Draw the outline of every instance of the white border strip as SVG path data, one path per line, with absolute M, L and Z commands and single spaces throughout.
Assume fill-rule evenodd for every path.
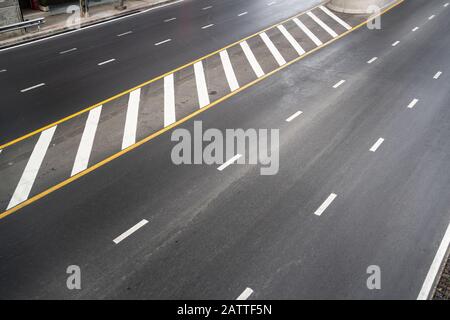
M 428 299 L 431 290 L 444 258 L 450 244 L 450 224 L 449 224 L 437 252 L 428 272 L 418 296 L 416 300 L 424 300 Z

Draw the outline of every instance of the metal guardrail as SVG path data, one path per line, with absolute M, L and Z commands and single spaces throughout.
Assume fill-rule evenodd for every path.
M 13 31 L 17 30 L 34 26 L 38 26 L 40 29 L 40 25 L 44 23 L 46 19 L 42 18 L 37 18 L 35 19 L 29 20 L 17 23 L 4 26 L 0 26 L 0 33 L 8 32 L 9 31 Z

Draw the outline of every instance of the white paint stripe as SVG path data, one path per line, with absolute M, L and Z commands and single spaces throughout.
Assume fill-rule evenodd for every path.
M 174 76 L 175 75 L 171 74 L 165 77 L 164 78 L 164 126 L 166 127 L 176 122 L 175 100 L 174 81 Z
M 246 288 L 241 294 L 242 295 L 238 295 L 240 296 L 235 299 L 237 300 L 246 300 L 252 295 L 254 291 L 250 288 Z
M 299 116 L 304 112 L 300 111 L 297 111 L 297 112 L 293 114 L 293 115 L 286 119 L 287 122 L 290 122 Z
M 419 28 L 420 27 L 416 27 L 412 29 L 413 32 L 417 31 Z
M 132 31 L 128 31 L 117 35 L 119 37 L 126 36 L 124 35 L 132 34 Z
M 269 50 L 272 54 L 279 65 L 281 66 L 287 63 L 279 51 L 270 39 L 265 32 L 262 32 L 260 35 L 264 43 L 265 43 Z
M 323 44 L 321 40 L 316 37 L 298 18 L 294 18 L 293 20 L 302 31 L 317 45 L 315 46 L 319 46 Z
M 433 20 L 431 19 L 435 18 L 435 15 L 431 15 L 428 19 L 429 20 Z
M 437 80 L 438 79 L 439 79 L 442 74 L 442 72 L 440 71 L 436 73 L 433 78 Z
M 336 89 L 346 82 L 346 80 L 341 80 L 332 87 L 335 89 Z
M 172 17 L 174 18 L 169 18 L 164 20 L 165 23 L 173 21 L 177 19 L 178 18 Z
M 21 90 L 19 91 L 23 93 L 34 89 L 44 86 L 45 86 L 45 83 L 42 83 L 35 85 L 31 87 L 29 87 Z
M 76 48 L 72 48 L 64 51 L 59 52 L 59 54 L 63 54 L 75 51 L 78 49 Z
M 442 264 L 449 246 L 450 244 L 450 223 L 447 228 L 443 238 L 430 267 L 421 289 L 418 295 L 417 300 L 425 300 L 428 298 L 436 277 Z
M 369 64 L 373 63 L 374 62 L 378 59 L 377 57 L 373 57 L 373 58 L 366 62 Z
M 330 205 L 335 199 L 337 196 L 336 194 L 332 193 L 329 196 L 320 207 L 316 210 L 314 214 L 317 216 L 321 216 L 323 213 Z
M 239 85 L 228 54 L 227 50 L 224 50 L 220 52 L 220 56 L 225 73 L 227 80 L 228 83 L 231 91 L 236 91 L 239 87 Z
M 381 145 L 384 141 L 384 139 L 383 138 L 379 138 L 377 141 L 370 149 L 371 152 L 376 152 Z
M 238 17 L 240 17 L 248 14 L 248 12 L 243 12 L 239 14 L 238 13 Z
M 139 88 L 130 93 L 129 98 L 127 111 L 122 144 L 122 150 L 127 148 L 132 145 L 136 142 L 136 135 L 138 118 L 139 110 L 140 99 L 141 89 Z
M 308 12 L 307 15 L 309 16 L 318 24 L 328 33 L 334 38 L 338 36 L 337 33 L 333 30 L 321 20 L 314 14 L 312 12 Z
M 240 44 L 244 52 L 244 53 L 252 68 L 258 78 L 262 77 L 265 74 L 255 57 L 251 49 L 246 41 L 244 41 L 240 43 Z
M 178 0 L 173 2 L 172 2 L 153 7 L 148 9 L 131 14 L 125 16 L 112 19 L 102 22 L 87 26 L 73 30 L 62 33 L 47 37 L 38 39 L 6 48 L 0 50 L 0 52 L 6 51 L 12 49 L 29 45 L 40 42 L 47 41 L 51 39 L 63 36 L 67 36 L 69 34 L 86 30 L 97 27 L 103 25 L 116 22 L 125 19 L 127 19 L 136 15 L 142 14 L 165 7 L 174 5 L 185 1 L 183 0 Z
M 0 73 L 6 72 L 7 70 L 6 69 L 2 69 L 1 71 L 0 69 Z
M 407 107 L 407 108 L 411 109 L 415 107 L 414 106 L 420 101 L 417 99 L 413 99 Z
M 329 16 L 345 28 L 345 29 L 350 30 L 351 30 L 351 26 L 337 16 L 333 13 L 327 8 L 323 6 L 320 6 L 320 9 L 326 13 Z
M 101 66 L 112 62 L 116 60 L 114 59 L 111 59 L 98 63 L 99 66 Z
M 168 39 L 161 41 L 157 43 L 155 43 L 155 46 L 158 46 L 172 41 L 172 39 Z
M 73 176 L 84 170 L 88 167 L 89 160 L 96 132 L 102 109 L 102 106 L 100 106 L 90 110 L 85 126 L 77 153 L 72 171 L 71 176 Z
M 401 41 L 397 41 L 392 44 L 393 47 L 397 46 L 400 42 Z
M 200 28 L 202 29 L 206 29 L 211 27 L 215 25 L 213 24 L 210 24 L 206 25 Z
M 227 167 L 232 164 L 240 158 L 243 156 L 241 154 L 237 154 L 231 158 L 223 164 L 220 166 L 218 168 L 219 171 L 222 171 Z
M 202 108 L 210 104 L 210 102 L 206 81 L 203 66 L 202 61 L 200 61 L 196 63 L 195 62 L 194 67 L 196 84 L 198 96 L 199 103 L 199 107 Z
M 55 126 L 53 127 L 41 132 L 39 139 L 36 144 L 33 150 L 25 168 L 18 184 L 8 205 L 7 210 L 15 206 L 28 199 L 31 190 L 40 168 L 44 158 L 54 134 L 57 127 Z
M 112 241 L 116 244 L 118 244 L 119 243 L 141 228 L 147 224 L 148 222 L 148 221 L 144 219 L 137 224 L 123 233 Z
M 444 7 L 448 7 L 449 5 L 449 3 L 445 3 L 444 6 Z
M 278 28 L 280 31 L 285 37 L 293 47 L 299 55 L 301 55 L 305 54 L 305 51 L 297 41 L 288 31 L 283 25 L 279 25 Z
M 209 6 L 202 8 L 202 10 L 208 10 L 212 8 L 212 6 Z

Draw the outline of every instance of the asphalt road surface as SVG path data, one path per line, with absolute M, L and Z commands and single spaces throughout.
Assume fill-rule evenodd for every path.
M 348 299 L 417 298 L 449 223 L 450 161 L 450 95 L 449 90 L 450 8 L 445 1 L 409 0 L 382 16 L 382 30 L 358 29 L 229 98 L 178 127 L 193 131 L 193 120 L 202 121 L 203 128 L 271 128 L 280 130 L 279 173 L 272 176 L 260 176 L 260 165 L 232 164 L 220 171 L 216 165 L 174 165 L 170 159 L 174 143 L 167 132 L 56 191 L 0 220 L 0 298 L 234 299 L 243 294 L 250 299 Z M 39 117 L 22 120 L 27 132 L 32 129 L 28 124 L 44 125 L 78 109 L 70 107 L 70 90 L 35 91 L 36 105 L 48 105 Z M 85 84 L 86 95 L 76 95 L 74 106 L 110 93 L 102 88 L 99 72 L 88 71 L 99 87 Z M 11 88 L 14 82 L 8 84 L 6 96 L 15 106 L 7 106 L 8 123 L 17 119 L 8 110 L 16 110 L 26 118 L 31 108 Z M 81 267 L 81 290 L 68 290 L 66 269 L 70 264 Z M 381 290 L 368 290 L 368 266 L 378 266 L 381 272 Z M 138 61 L 135 67 L 124 67 L 129 74 L 121 79 L 124 88 L 133 87 L 128 77 L 141 81 Z M 188 59 L 202 55 L 188 46 L 173 55 Z M 224 39 L 240 36 L 236 22 L 223 29 Z M 291 16 L 302 10 L 291 3 L 279 15 Z M 2 129 L 13 138 L 18 132 L 13 123 L 4 128 L 2 111 Z M 78 87 L 80 78 L 72 78 L 61 71 L 60 76 Z M 272 22 L 255 19 L 253 26 L 266 27 Z M 250 2 L 231 1 L 233 11 Z M 36 50 L 36 55 L 48 55 L 48 46 Z M 159 74 L 174 66 L 169 63 L 161 67 Z M 124 51 L 139 44 L 129 38 L 128 47 Z M 111 80 L 111 88 L 119 89 L 118 80 Z M 110 59 L 103 56 L 85 63 Z M 117 79 L 125 71 L 117 67 Z M 169 62 L 181 61 L 167 55 Z

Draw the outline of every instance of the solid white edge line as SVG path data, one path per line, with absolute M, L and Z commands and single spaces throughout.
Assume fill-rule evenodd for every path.
M 280 66 L 284 66 L 282 65 L 286 64 L 286 60 L 283 57 L 279 51 L 273 43 L 265 32 L 262 32 L 261 34 L 260 32 L 260 36 L 267 47 L 279 65 Z
M 371 152 L 376 152 L 381 145 L 385 140 L 383 138 L 379 138 L 375 143 L 370 149 Z
M 237 300 L 246 300 L 252 295 L 254 291 L 250 288 L 247 287 L 236 299 Z
M 334 38 L 335 38 L 339 35 L 327 25 L 313 13 L 311 12 L 307 12 L 308 17 L 309 16 L 319 25 L 328 33 Z
M 202 26 L 201 29 L 207 29 L 214 26 L 214 24 L 207 24 L 209 25 Z
M 414 106 L 419 102 L 419 100 L 415 98 L 415 99 L 412 100 L 407 107 L 407 108 L 411 109 L 415 107 Z
M 199 106 L 199 108 L 202 108 L 210 104 L 210 100 L 208 91 L 207 86 L 204 70 L 202 61 L 200 61 L 194 64 L 194 68 L 195 78 L 198 96 Z
M 243 12 L 239 14 L 238 13 L 238 17 L 240 17 L 248 14 L 248 12 Z
M 129 96 L 128 106 L 126 116 L 122 146 L 122 150 L 127 148 L 132 145 L 136 142 L 136 138 L 137 126 L 139 111 L 140 100 L 141 88 L 138 88 L 130 93 Z
M 314 42 L 316 46 L 320 46 L 323 44 L 321 40 L 315 36 L 313 32 L 306 27 L 298 18 L 294 18 L 293 20 L 302 31 Z
M 6 51 L 36 43 L 48 40 L 74 33 L 93 28 L 106 24 L 119 21 L 125 19 L 141 14 L 145 13 L 162 8 L 184 2 L 184 0 L 178 0 L 173 2 L 149 8 L 145 10 L 121 17 L 116 18 L 102 22 L 80 28 L 76 28 L 76 29 L 59 34 L 34 40 L 6 48 L 0 49 L 0 52 Z
M 91 153 L 101 113 L 102 109 L 101 105 L 89 111 L 88 117 L 86 121 L 85 126 L 80 142 L 75 159 L 72 171 L 70 176 L 73 176 L 84 170 L 88 167 L 89 160 Z
M 243 49 L 244 53 L 252 68 L 258 78 L 262 77 L 265 74 L 253 53 L 251 49 L 246 41 L 244 41 L 240 43 L 241 48 Z
M 426 300 L 429 296 L 437 275 L 443 262 L 445 256 L 450 244 L 450 224 L 449 224 L 431 265 L 418 295 L 417 300 Z
M 174 81 L 174 74 L 171 74 L 165 77 L 164 78 L 164 126 L 166 127 L 176 122 L 175 100 Z
M 298 111 L 292 115 L 288 118 L 287 117 L 286 122 L 290 122 L 299 116 L 303 113 L 302 111 Z
M 8 210 L 26 200 L 28 197 L 38 173 L 44 158 L 54 134 L 57 126 L 53 127 L 41 132 L 40 136 L 32 152 L 24 170 L 22 174 L 18 184 L 8 205 L 7 210 Z
M 113 240 L 114 243 L 117 244 L 119 243 L 128 237 L 141 228 L 147 224 L 149 222 L 145 219 L 144 219 L 129 229 Z
M 333 13 L 327 8 L 321 5 L 320 8 L 323 11 L 329 16 L 337 22 L 346 29 L 349 30 L 351 30 L 352 27 L 340 18 Z
M 297 41 L 289 32 L 283 25 L 279 25 L 278 28 L 288 41 L 293 47 L 300 56 L 306 53 L 305 51 Z
M 335 199 L 338 196 L 334 193 L 331 193 L 328 197 L 314 213 L 317 216 L 321 216 L 325 211 L 331 204 Z
M 223 164 L 217 168 L 218 171 L 222 171 L 229 166 L 242 157 L 242 155 L 241 154 L 237 154 L 231 158 Z
M 233 68 L 227 51 L 226 49 L 220 52 L 220 56 L 224 71 L 225 71 L 226 78 L 230 88 L 231 92 L 232 92 L 236 90 L 240 87 Z

